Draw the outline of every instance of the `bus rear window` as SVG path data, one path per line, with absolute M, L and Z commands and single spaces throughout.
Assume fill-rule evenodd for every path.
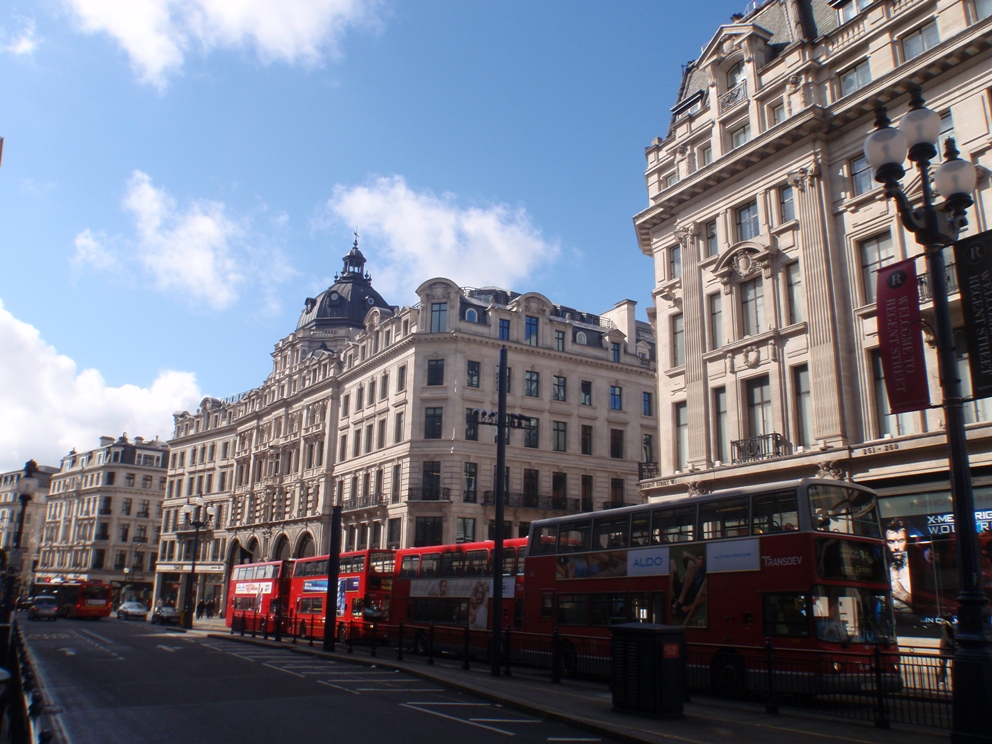
M 574 522 L 567 522 L 560 525 L 558 537 L 558 553 L 585 552 L 590 550 L 591 520 L 585 520 Z
M 553 555 L 556 551 L 558 528 L 557 524 L 545 525 L 534 526 L 530 538 L 530 555 Z
M 881 537 L 876 495 L 871 492 L 842 486 L 814 484 L 809 487 L 810 512 L 815 530 L 875 538 Z

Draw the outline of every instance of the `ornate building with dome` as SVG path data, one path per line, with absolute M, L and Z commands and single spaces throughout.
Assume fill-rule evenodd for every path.
M 644 467 L 653 468 L 657 443 L 653 334 L 649 325 L 634 319 L 635 303 L 626 299 L 599 316 L 564 307 L 535 292 L 522 294 L 498 288 L 463 288 L 445 278 L 432 278 L 417 288 L 418 303 L 407 307 L 390 306 L 373 287 L 356 239 L 334 284 L 315 298 L 307 298 L 295 331 L 274 344 L 272 373 L 259 388 L 223 399 L 205 398 L 196 412 L 176 412 L 154 597 L 182 606 L 196 540 L 196 597 L 223 607 L 230 568 L 241 562 L 309 556 L 328 552 L 331 508 L 337 503 L 343 507 L 343 549 L 389 548 L 486 539 L 495 533 L 493 496 L 496 452 L 493 429 L 471 424 L 469 409 L 496 409 L 496 359 L 501 346 L 508 347 L 508 412 L 529 416 L 534 429 L 512 432 L 507 449 L 505 535 L 525 535 L 531 521 L 549 515 L 640 503 L 637 483 Z M 185 505 L 202 499 L 199 534 L 184 513 Z

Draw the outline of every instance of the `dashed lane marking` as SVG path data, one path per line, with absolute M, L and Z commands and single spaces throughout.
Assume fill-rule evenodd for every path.
M 318 683 L 330 687 L 346 692 L 356 695 L 362 694 L 351 689 L 327 682 L 323 680 L 317 680 Z
M 401 703 L 400 705 L 404 707 L 422 712 L 456 722 L 510 736 L 517 736 L 514 732 L 481 723 L 478 723 L 455 716 L 448 715 L 439 711 L 429 709 L 427 706 L 452 705 L 476 705 L 489 707 L 489 704 L 457 703 Z

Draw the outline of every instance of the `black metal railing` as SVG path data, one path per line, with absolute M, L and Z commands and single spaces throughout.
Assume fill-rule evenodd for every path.
M 387 505 L 388 501 L 387 497 L 382 494 L 366 494 L 361 496 L 348 498 L 343 502 L 342 507 L 343 511 L 347 511 L 365 508 L 369 508 Z
M 737 464 L 781 457 L 791 454 L 791 445 L 781 434 L 773 433 L 731 442 L 733 463 Z
M 519 493 L 509 493 L 504 495 L 504 506 L 515 508 L 532 508 L 553 511 L 576 512 L 580 510 L 579 499 L 569 498 L 561 496 Z M 485 491 L 483 499 L 483 505 L 495 505 L 495 493 L 491 491 Z
M 719 98 L 718 107 L 719 113 L 722 114 L 731 109 L 739 104 L 748 100 L 746 80 L 738 84 L 729 90 Z
M 955 263 L 949 263 L 945 265 L 945 280 L 948 294 L 953 294 L 959 291 Z M 932 300 L 932 289 L 928 272 L 917 277 L 920 300 L 923 302 Z
M 408 489 L 407 500 L 416 502 L 431 501 L 450 501 L 450 488 L 414 488 L 412 487 Z
M 639 476 L 639 480 L 651 479 L 659 477 L 660 473 L 659 463 L 651 462 L 642 462 L 638 464 Z

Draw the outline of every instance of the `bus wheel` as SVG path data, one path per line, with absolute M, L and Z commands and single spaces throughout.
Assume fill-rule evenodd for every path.
M 571 677 L 576 675 L 577 671 L 577 653 L 573 644 L 568 641 L 561 641 L 560 656 L 561 672 L 562 676 Z
M 347 631 L 348 629 L 346 625 L 342 623 L 338 627 L 338 642 L 343 643 L 347 642 Z
M 743 697 L 746 689 L 746 676 L 744 663 L 738 654 L 732 651 L 722 651 L 717 653 L 711 665 L 711 675 L 712 685 L 719 696 L 737 698 Z
M 306 622 L 301 620 L 299 627 L 299 632 L 298 634 L 299 638 L 304 639 L 304 640 L 308 638 L 307 631 L 308 631 Z
M 420 655 L 426 656 L 428 653 L 428 646 L 427 637 L 425 633 L 421 631 L 416 634 L 414 641 L 414 652 Z

